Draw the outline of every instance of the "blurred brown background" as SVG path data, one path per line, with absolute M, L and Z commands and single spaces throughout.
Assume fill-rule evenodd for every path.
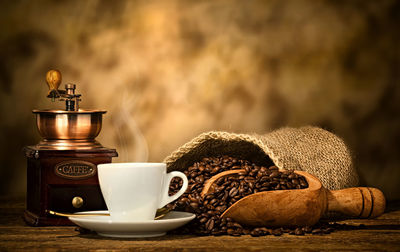
M 34 1 L 0 1 L 0 112 L 0 194 L 25 194 L 25 158 L 21 148 L 40 142 L 31 109 L 38 109 L 62 107 L 62 103 L 52 103 L 46 97 L 45 73 L 52 68 L 60 69 L 64 82 L 78 83 L 78 92 L 83 95 L 82 108 L 106 109 L 103 128 L 98 140 L 105 146 L 117 148 L 120 157 L 114 161 L 160 161 L 179 146 L 202 132 L 212 130 L 224 130 L 235 132 L 263 133 L 284 126 L 316 125 L 332 131 L 342 137 L 350 147 L 363 184 L 382 188 L 389 199 L 399 199 L 400 159 L 400 82 L 400 17 L 400 2 L 391 0 L 373 1 L 279 1 L 101 1 L 97 0 L 79 1 L 38 0 Z

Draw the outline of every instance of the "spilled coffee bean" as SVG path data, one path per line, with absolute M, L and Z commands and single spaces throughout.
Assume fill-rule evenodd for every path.
M 286 232 L 295 235 L 304 235 L 305 233 L 320 234 L 327 232 L 327 228 L 297 227 L 293 229 L 286 229 L 280 228 L 270 229 L 266 227 L 244 227 L 230 218 L 221 218 L 222 213 L 232 205 L 242 198 L 258 192 L 276 190 L 299 189 L 308 188 L 308 183 L 304 177 L 291 171 L 279 171 L 278 167 L 274 166 L 272 163 L 266 166 L 260 166 L 248 161 L 226 156 L 205 158 L 201 162 L 197 162 L 184 171 L 189 181 L 188 190 L 182 195 L 180 199 L 168 205 L 169 208 L 180 211 L 192 212 L 196 214 L 196 218 L 187 225 L 175 231 L 177 233 L 204 235 L 227 235 L 238 236 L 246 234 L 253 236 L 261 236 L 270 235 L 279 236 Z M 203 197 L 199 196 L 202 190 L 206 181 L 213 176 L 221 172 L 235 169 L 243 169 L 244 171 L 236 175 L 223 177 L 217 180 L 211 193 L 207 194 Z M 170 195 L 178 191 L 182 184 L 180 179 L 174 178 L 170 187 Z

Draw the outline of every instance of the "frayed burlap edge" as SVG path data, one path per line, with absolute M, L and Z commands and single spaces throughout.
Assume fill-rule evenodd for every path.
M 164 161 L 167 165 L 169 171 L 177 170 L 184 171 L 188 166 L 192 165 L 194 160 L 189 157 L 187 161 L 181 159 L 187 156 L 192 156 L 191 153 L 193 150 L 197 150 L 203 145 L 211 141 L 215 141 L 215 142 L 208 144 L 210 148 L 206 151 L 209 156 L 223 155 L 227 155 L 231 154 L 229 150 L 224 149 L 222 153 L 215 153 L 215 149 L 219 149 L 217 144 L 212 144 L 216 142 L 223 144 L 242 143 L 244 142 L 253 145 L 254 149 L 259 149 L 258 152 L 263 152 L 262 158 L 272 159 L 271 160 L 278 168 L 283 169 L 283 165 L 279 158 L 259 139 L 260 135 L 239 134 L 220 131 L 209 131 L 201 134 L 185 144 L 169 155 Z M 198 152 L 195 155 L 197 156 L 208 157 Z M 198 158 L 199 159 L 194 161 L 200 161 L 202 158 Z M 255 162 L 260 160 L 250 160 Z M 248 155 L 240 155 L 245 157 Z

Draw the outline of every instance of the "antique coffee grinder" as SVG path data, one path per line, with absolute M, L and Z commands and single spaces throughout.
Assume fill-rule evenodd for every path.
M 104 147 L 95 139 L 101 131 L 102 123 L 102 115 L 107 111 L 97 110 L 84 110 L 79 108 L 80 94 L 75 94 L 76 84 L 65 84 L 65 90 L 57 89 L 61 83 L 61 73 L 56 70 L 50 70 L 45 77 L 50 90 L 46 96 L 54 101 L 57 99 L 66 103 L 66 110 L 33 110 L 39 132 L 43 139 L 37 145 L 24 147 L 24 151 L 27 158 L 27 192 L 26 209 L 24 213 L 24 218 L 27 223 L 34 226 L 55 225 L 73 225 L 67 218 L 48 215 L 47 210 L 70 213 L 79 211 L 98 210 L 107 209 L 99 187 L 97 172 L 97 164 L 112 162 L 112 158 L 118 155 L 115 149 L 111 149 Z

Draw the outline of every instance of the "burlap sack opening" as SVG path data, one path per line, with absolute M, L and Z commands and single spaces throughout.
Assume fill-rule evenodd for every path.
M 350 152 L 342 140 L 334 134 L 320 128 L 307 126 L 300 128 L 284 128 L 262 135 L 237 134 L 233 133 L 213 131 L 201 134 L 176 150 L 163 161 L 167 164 L 168 171 L 178 170 L 183 171 L 196 162 L 205 157 L 224 155 L 228 155 L 239 158 L 248 160 L 261 165 L 269 165 L 274 164 L 281 169 L 287 169 L 302 170 L 310 173 L 319 178 L 324 186 L 329 189 L 334 190 L 357 186 L 358 182 L 358 176 L 352 164 Z
M 259 146 L 253 143 L 244 141 L 233 140 L 219 139 L 204 139 L 204 142 L 199 143 L 198 145 L 191 149 L 189 148 L 187 153 L 174 162 L 170 162 L 168 166 L 168 171 L 177 170 L 183 171 L 184 170 L 195 162 L 200 161 L 204 157 L 211 157 L 223 155 L 227 155 L 241 159 L 250 160 L 255 163 L 261 165 L 272 165 L 273 161 L 269 157 Z

